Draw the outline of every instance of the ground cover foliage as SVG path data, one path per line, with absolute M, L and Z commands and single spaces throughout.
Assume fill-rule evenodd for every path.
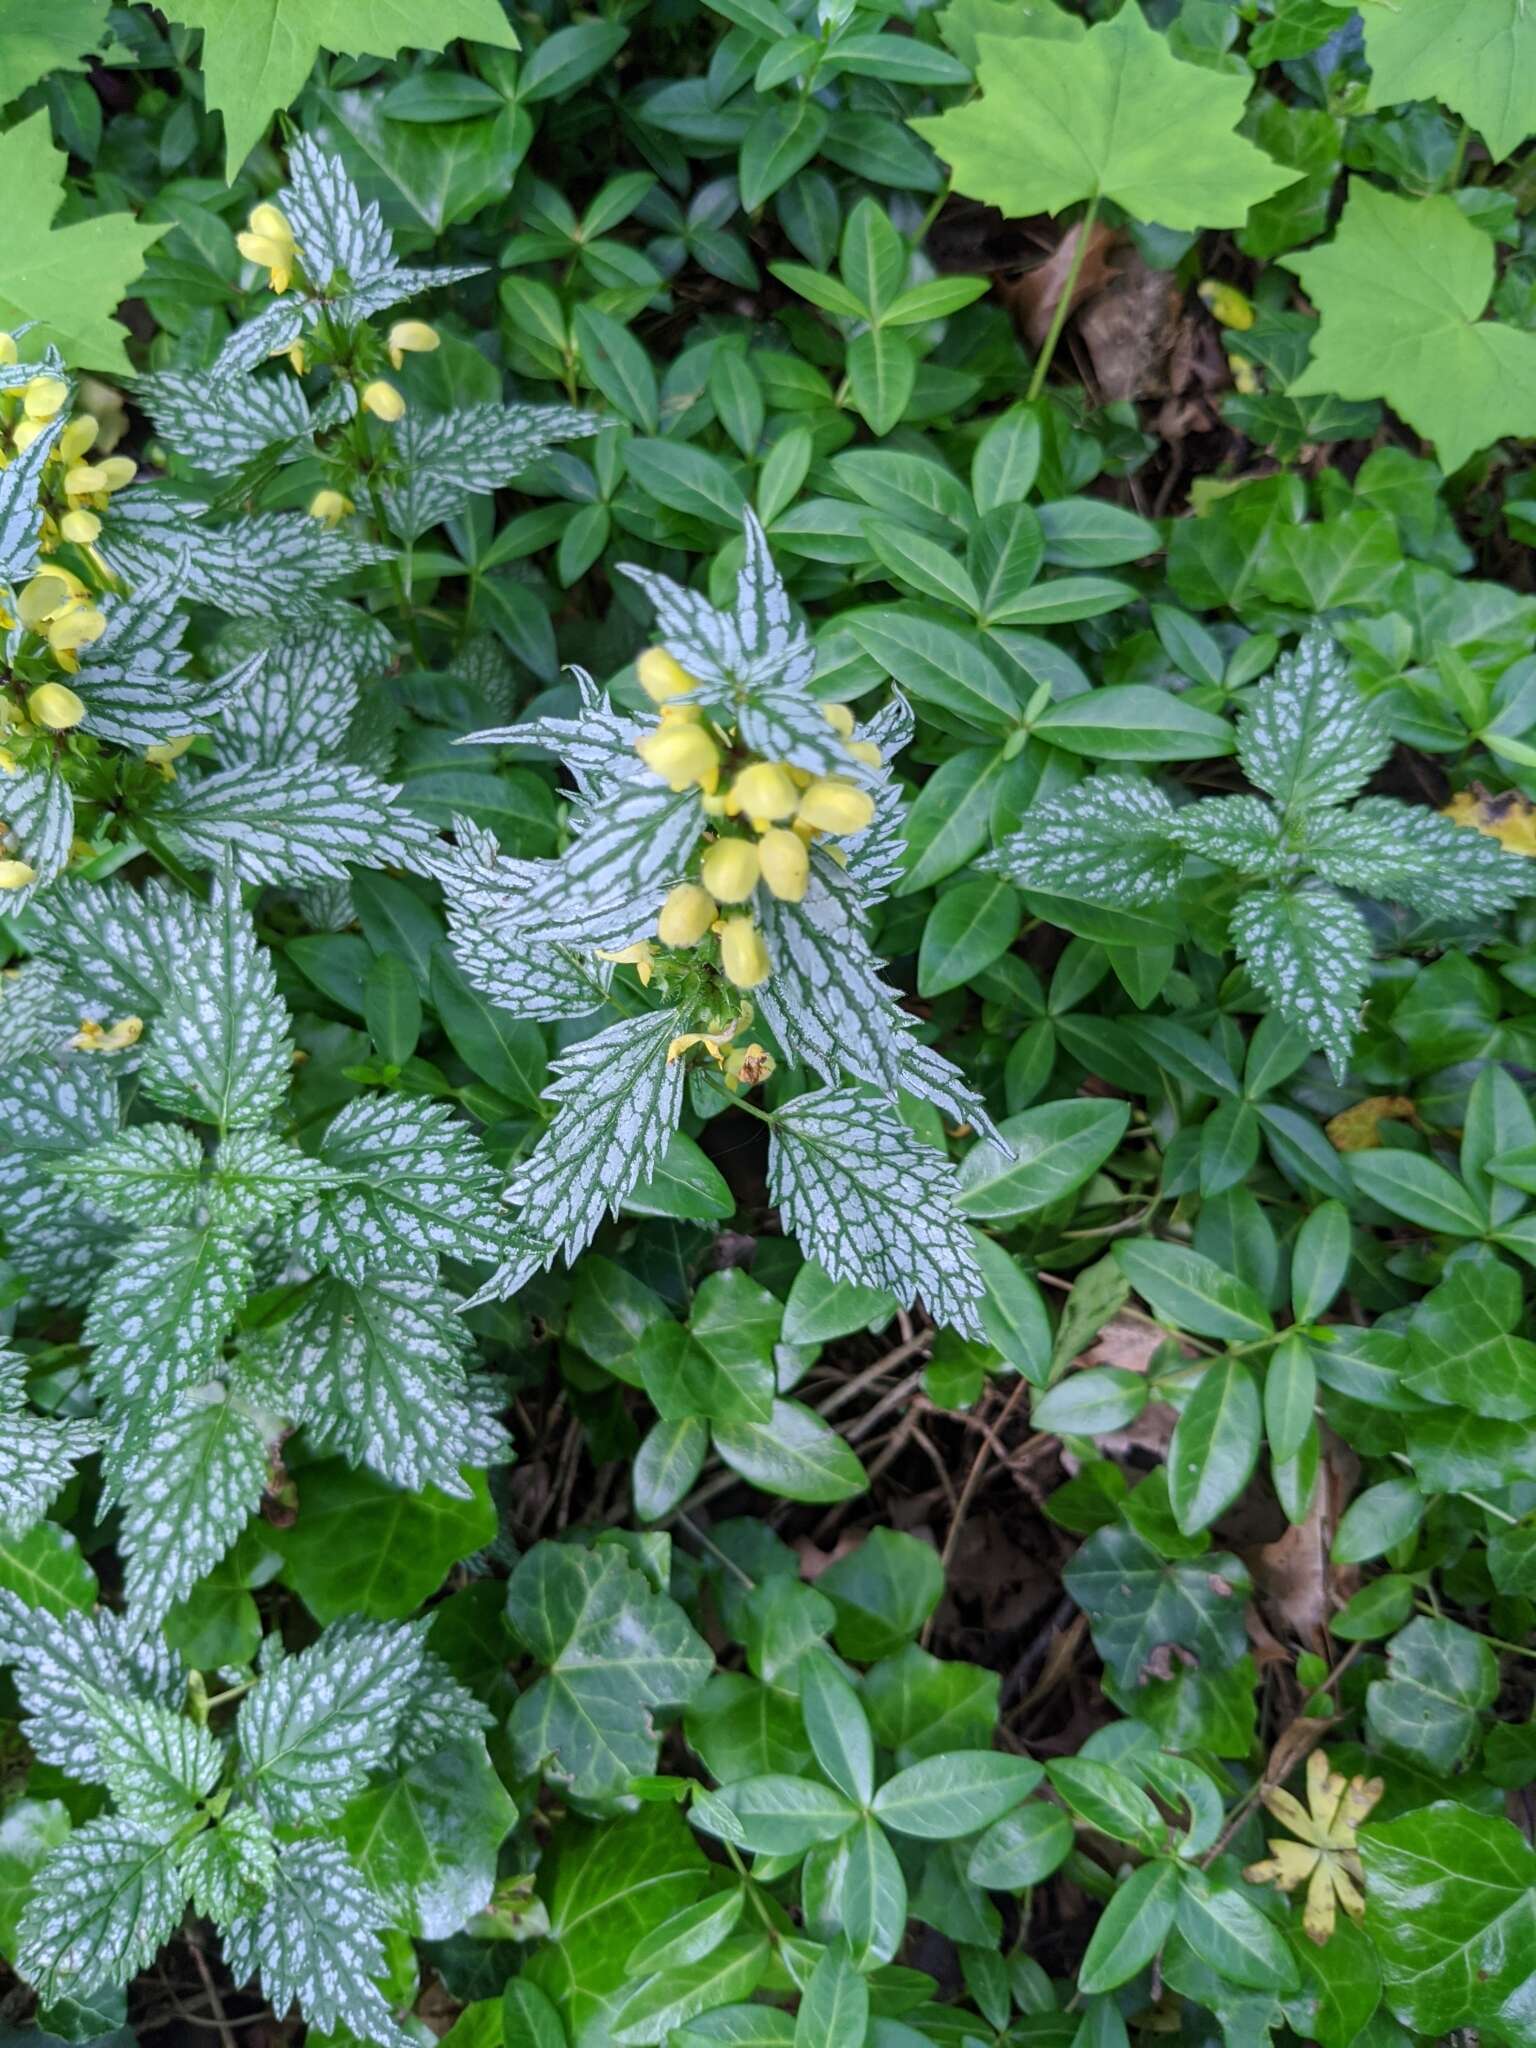
M 1536 1353 L 1526 1296 L 1536 1255 L 1536 484 L 1536 19 L 1521 0 L 709 0 L 446 0 L 430 10 L 371 0 L 0 1 L 0 1186 L 0 2023 L 8 2040 L 549 2048 L 970 2048 L 995 2044 L 1536 2042 Z

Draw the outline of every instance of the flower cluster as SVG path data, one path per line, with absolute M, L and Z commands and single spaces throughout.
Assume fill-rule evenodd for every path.
M 129 457 L 102 454 L 90 460 L 102 431 L 101 422 L 90 412 L 82 410 L 62 425 L 46 455 L 38 492 L 43 514 L 40 542 L 42 553 L 52 555 L 64 543 L 89 549 L 101 533 L 100 511 L 106 510 L 111 494 L 133 481 L 137 467 Z M 72 392 L 65 378 L 44 370 L 24 381 L 0 388 L 0 469 L 7 466 L 57 425 Z M 0 366 L 9 367 L 20 360 L 16 336 L 0 331 Z
M 634 743 L 642 761 L 676 793 L 696 787 L 712 827 L 699 858 L 697 880 L 682 881 L 669 892 L 660 911 L 656 935 L 665 946 L 688 950 L 714 935 L 724 976 L 739 989 L 756 987 L 768 977 L 771 961 L 750 907 L 760 884 L 782 902 L 801 902 L 810 883 L 809 846 L 818 839 L 862 832 L 874 818 L 873 798 L 851 781 L 833 776 L 815 776 L 787 763 L 751 758 L 739 744 L 734 732 L 710 719 L 690 698 L 699 681 L 660 647 L 642 654 L 636 670 L 643 689 L 659 708 L 659 725 Z M 850 757 L 878 767 L 881 756 L 872 744 L 853 739 L 853 714 L 842 704 L 821 706 L 829 723 L 842 735 Z

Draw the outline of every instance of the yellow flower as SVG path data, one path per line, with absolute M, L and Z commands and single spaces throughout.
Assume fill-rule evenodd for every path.
M 696 945 L 712 927 L 717 914 L 716 903 L 701 886 L 691 883 L 682 883 L 673 888 L 664 901 L 658 920 L 658 937 L 663 944 L 671 947 L 686 948 Z
M 27 700 L 28 715 L 38 725 L 50 731 L 59 732 L 71 729 L 80 723 L 84 716 L 86 707 L 81 699 L 73 690 L 62 684 L 50 682 L 39 686 L 31 692 Z
M 809 876 L 809 858 L 805 840 L 792 830 L 776 825 L 763 834 L 758 847 L 762 876 L 772 894 L 783 901 L 800 902 L 806 894 Z
M 719 759 L 715 745 L 707 732 L 697 724 L 672 722 L 635 741 L 635 748 L 642 760 L 677 793 L 697 784 L 707 791 L 713 790 L 718 779 Z
M 402 418 L 406 410 L 405 399 L 395 386 L 382 379 L 376 379 L 367 384 L 361 393 L 360 402 L 364 410 L 386 423 L 393 423 Z
M 723 1063 L 724 1078 L 727 1086 L 733 1090 L 739 1086 L 750 1088 L 765 1082 L 776 1069 L 776 1062 L 763 1046 L 755 1042 L 729 1051 Z
M 726 1048 L 737 1032 L 752 1021 L 753 1013 L 750 1005 L 743 1001 L 736 1016 L 728 1023 L 706 1031 L 697 1031 L 679 1035 L 669 1042 L 666 1058 L 669 1065 L 695 1046 L 702 1046 L 717 1064 L 726 1065 Z
M 71 499 L 105 495 L 107 488 L 106 473 L 101 466 L 80 462 L 71 465 L 65 473 L 64 484 L 66 493 Z
M 0 858 L 0 890 L 13 891 L 24 888 L 36 879 L 36 870 L 24 860 L 12 858 Z
M 839 703 L 823 703 L 820 708 L 827 721 L 844 739 L 852 738 L 855 723 L 852 711 L 847 705 Z
M 194 734 L 175 737 L 167 741 L 150 745 L 145 750 L 144 758 L 147 763 L 158 768 L 163 778 L 168 781 L 175 779 L 174 761 L 187 751 L 193 743 Z
M 126 1049 L 137 1042 L 143 1030 L 143 1023 L 139 1017 L 130 1015 L 108 1028 L 91 1019 L 83 1019 L 79 1029 L 67 1042 L 71 1048 L 84 1052 L 99 1052 L 110 1053 Z
M 43 375 L 31 379 L 24 389 L 23 408 L 26 419 L 36 422 L 46 422 L 54 419 L 69 397 L 69 385 L 57 377 Z
M 103 480 L 103 488 L 109 492 L 115 492 L 133 481 L 137 473 L 137 466 L 131 458 L 124 456 L 109 456 L 95 465 Z
M 738 988 L 753 988 L 765 981 L 772 969 L 763 936 L 748 916 L 736 916 L 724 920 L 715 927 L 720 937 L 722 967 L 728 979 Z
M 687 695 L 698 687 L 697 680 L 672 657 L 659 647 L 653 647 L 642 653 L 636 663 L 636 676 L 647 695 L 658 705 L 670 699 Z
M 95 444 L 99 431 L 99 422 L 91 415 L 87 413 L 74 416 L 61 434 L 57 452 L 60 460 L 68 467 L 80 461 Z
M 796 820 L 818 830 L 841 836 L 856 833 L 866 828 L 874 817 L 874 803 L 870 796 L 850 783 L 831 778 L 821 778 L 812 782 L 800 798 Z
M 874 742 L 849 739 L 846 744 L 846 750 L 853 758 L 871 767 L 881 767 L 883 758 L 879 748 Z
M 270 288 L 279 295 L 287 291 L 297 265 L 297 248 L 290 223 L 279 208 L 264 201 L 254 207 L 248 217 L 248 228 L 235 237 L 240 254 L 253 264 L 268 270 Z
M 77 650 L 100 639 L 107 629 L 106 617 L 97 609 L 87 604 L 77 604 L 68 608 L 49 622 L 45 633 L 50 646 L 66 670 L 73 673 L 78 664 L 76 657 Z
M 59 522 L 59 531 L 65 540 L 78 545 L 88 546 L 100 536 L 101 522 L 96 513 L 82 509 L 72 509 L 64 514 Z
M 334 527 L 355 510 L 355 503 L 336 489 L 322 488 L 316 492 L 310 501 L 307 509 L 310 515 L 328 527 Z
M 701 881 L 706 891 L 719 903 L 738 904 L 750 899 L 759 877 L 760 867 L 757 848 L 745 839 L 728 838 L 718 840 L 706 849 L 701 862 Z
M 16 363 L 19 359 L 19 349 L 14 337 L 10 332 L 0 331 L 0 364 L 8 365 Z
M 397 370 L 401 369 L 406 353 L 429 353 L 440 347 L 440 336 L 432 326 L 418 319 L 405 319 L 394 322 L 388 332 L 386 345 L 392 366 Z
M 1271 1884 L 1288 1893 L 1307 1883 L 1303 1930 L 1318 1946 L 1326 1943 L 1335 1928 L 1337 1904 L 1357 1923 L 1364 1915 L 1363 1870 L 1356 1843 L 1356 1830 L 1384 1793 L 1382 1779 L 1349 1778 L 1332 1771 L 1324 1752 L 1315 1749 L 1307 1761 L 1307 1807 L 1281 1788 L 1267 1789 L 1262 1796 L 1265 1807 L 1298 1839 L 1270 1838 L 1271 1859 L 1247 1868 L 1244 1873 L 1249 1882 Z
M 730 801 L 736 812 L 771 822 L 789 817 L 796 808 L 797 792 L 790 775 L 780 763 L 757 762 L 742 770 L 735 778 L 730 791 Z
M 62 567 L 52 567 L 32 577 L 19 594 L 17 610 L 20 623 L 36 632 L 74 605 L 84 602 L 86 593 L 84 583 Z
M 654 951 L 650 941 L 641 941 L 617 950 L 595 949 L 599 959 L 619 964 L 625 964 L 634 966 L 642 986 L 649 986 L 654 970 Z

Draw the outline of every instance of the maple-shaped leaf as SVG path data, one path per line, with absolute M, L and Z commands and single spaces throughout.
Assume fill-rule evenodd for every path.
M 1334 394 L 1347 399 L 1384 398 L 1418 434 L 1433 442 L 1441 465 L 1449 473 L 1502 436 L 1536 437 L 1536 335 L 1481 317 L 1494 287 L 1495 244 L 1449 197 L 1401 198 L 1356 177 L 1331 242 L 1280 261 L 1297 276 L 1322 318 L 1310 363 L 1288 389 L 1293 398 Z
M 90 57 L 95 57 L 109 40 L 108 0 L 11 0 L 5 11 L 4 34 L 0 42 L 0 105 L 9 104 L 31 86 L 56 71 L 85 71 Z
M 231 181 L 279 108 L 289 106 L 303 87 L 322 48 L 358 56 L 393 57 L 403 46 L 438 51 L 459 36 L 515 50 L 518 44 L 498 0 L 440 0 L 428 10 L 407 0 L 176 0 L 166 10 L 170 20 L 205 32 L 201 64 L 208 106 L 224 116 L 227 176 Z
M 1151 28 L 1133 0 L 1113 20 L 1095 25 L 1078 40 L 979 35 L 981 99 L 910 123 L 952 167 L 956 190 L 1000 207 L 1010 217 L 1057 212 L 1079 200 L 1112 200 L 1138 219 L 1184 230 L 1243 226 L 1250 209 L 1294 182 L 1300 173 L 1278 164 L 1235 130 L 1246 108 L 1250 79 L 1177 59 L 1166 39 Z
M 145 253 L 168 229 L 169 223 L 145 227 L 125 213 L 103 214 L 55 228 L 52 224 L 63 200 L 67 155 L 53 146 L 48 111 L 41 109 L 0 137 L 0 187 L 7 201 L 6 260 L 0 282 L 0 326 L 10 330 L 26 322 L 36 322 L 28 343 L 54 342 L 70 364 L 126 374 L 132 369 L 124 345 L 126 329 L 111 316 L 143 269 Z
M 1369 0 L 1360 9 L 1371 76 L 1369 105 L 1382 108 L 1416 100 L 1436 100 L 1453 109 L 1481 136 L 1495 162 L 1504 160 L 1536 127 L 1536 14 L 1525 0 Z

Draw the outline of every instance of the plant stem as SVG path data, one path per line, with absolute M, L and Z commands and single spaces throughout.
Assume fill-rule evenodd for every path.
M 1064 284 L 1026 392 L 1027 401 L 1032 402 L 1040 396 L 1061 334 L 1071 310 L 1073 296 L 1083 265 L 1100 203 L 1098 193 L 1088 199 L 1083 217 L 1076 230 L 1077 240 Z

